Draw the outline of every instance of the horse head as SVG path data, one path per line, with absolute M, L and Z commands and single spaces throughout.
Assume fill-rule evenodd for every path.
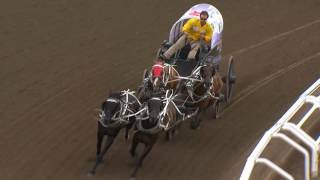
M 209 89 L 212 85 L 212 79 L 216 72 L 215 68 L 213 64 L 208 62 L 206 62 L 201 65 L 202 66 L 200 70 L 200 74 L 201 76 L 204 80 L 204 84 L 203 84 L 206 89 Z
M 104 124 L 102 125 L 109 125 L 113 123 L 114 122 L 112 119 L 115 115 L 115 114 L 119 112 L 121 107 L 120 102 L 120 93 L 115 93 L 113 94 L 112 94 L 103 102 L 101 107 L 100 122 Z
M 160 90 L 163 85 L 164 87 L 164 74 L 165 76 L 164 66 L 163 62 L 159 61 L 157 61 L 152 67 L 152 72 L 151 77 L 152 87 L 153 91 L 158 91 Z
M 164 107 L 163 102 L 161 98 L 160 94 L 153 95 L 147 102 L 148 109 L 149 113 L 149 120 L 152 124 L 156 124 L 159 120 L 160 116 L 160 114 L 162 111 Z

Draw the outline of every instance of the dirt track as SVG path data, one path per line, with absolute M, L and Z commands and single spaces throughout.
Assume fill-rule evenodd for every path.
M 188 8 L 197 3 L 184 0 L 177 2 L 166 0 L 154 2 L 147 0 L 121 2 L 72 0 L 46 1 L 10 1 L 0 3 L 0 156 L 0 180 L 17 180 L 96 179 L 127 179 L 132 169 L 128 164 L 129 158 L 128 147 L 121 135 L 106 157 L 106 163 L 104 167 L 99 168 L 96 177 L 89 178 L 85 175 L 93 164 L 95 149 L 96 122 L 94 118 L 95 110 L 106 96 L 109 89 L 119 90 L 136 87 L 141 78 L 143 69 L 149 67 L 160 43 L 167 38 L 171 26 Z M 145 162 L 143 168 L 138 174 L 138 179 L 212 179 L 223 180 L 238 179 L 246 159 L 257 140 L 288 108 L 305 89 L 320 76 L 320 2 L 316 0 L 303 1 L 297 0 L 254 0 L 238 1 L 220 1 L 211 3 L 221 11 L 225 22 L 223 44 L 223 52 L 225 59 L 232 53 L 237 60 L 236 69 L 238 77 L 234 104 L 224 111 L 222 118 L 212 121 L 209 115 L 203 122 L 199 131 L 191 131 L 186 124 L 172 142 L 159 142 Z M 268 81 L 260 82 L 267 77 L 276 77 Z M 294 69 L 287 68 L 294 63 Z

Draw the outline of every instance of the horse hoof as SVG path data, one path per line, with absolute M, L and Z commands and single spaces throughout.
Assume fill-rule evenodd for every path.
M 191 122 L 191 126 L 190 124 L 191 128 L 191 129 L 196 130 L 200 129 L 200 124 L 199 123 Z

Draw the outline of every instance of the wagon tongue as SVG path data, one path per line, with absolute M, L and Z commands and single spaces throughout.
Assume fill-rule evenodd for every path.
M 162 78 L 164 67 L 162 63 L 160 62 L 158 62 L 152 66 L 152 77 L 155 78 L 157 77 Z

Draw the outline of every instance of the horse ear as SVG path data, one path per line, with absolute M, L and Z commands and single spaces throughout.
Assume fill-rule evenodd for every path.
M 103 111 L 106 104 L 106 101 L 104 101 L 101 105 L 101 110 Z

